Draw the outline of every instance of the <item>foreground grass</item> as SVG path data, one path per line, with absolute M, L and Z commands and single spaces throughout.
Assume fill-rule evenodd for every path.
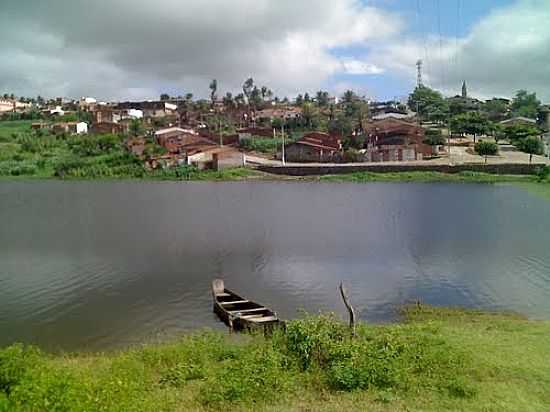
M 43 354 L 35 349 L 15 346 L 0 351 L 0 411 L 77 411 L 81 410 L 120 411 L 258 410 L 263 411 L 440 411 L 444 410 L 471 411 L 547 411 L 550 407 L 549 323 L 529 321 L 517 316 L 415 306 L 405 310 L 406 323 L 382 326 L 360 325 L 356 339 L 352 340 L 345 325 L 328 316 L 314 317 L 289 323 L 286 334 L 278 333 L 268 339 L 258 336 L 239 335 L 230 337 L 219 333 L 202 333 L 171 343 L 147 346 L 116 353 L 55 356 Z

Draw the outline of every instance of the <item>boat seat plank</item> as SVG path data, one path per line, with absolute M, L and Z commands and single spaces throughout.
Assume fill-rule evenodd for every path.
M 219 297 L 227 297 L 232 296 L 231 294 L 223 292 L 224 293 L 217 293 L 216 296 Z
M 259 307 L 261 308 L 246 309 L 240 310 L 236 310 L 230 311 L 228 312 L 233 314 L 236 313 L 246 313 L 260 311 L 264 311 L 268 309 L 264 307 Z
M 246 300 L 240 300 L 236 301 L 232 301 L 224 302 L 220 302 L 221 305 L 229 305 L 236 304 L 247 303 L 250 301 Z
M 256 319 L 252 319 L 249 321 L 257 323 L 256 322 L 260 323 L 274 321 L 278 320 L 279 319 L 275 316 L 265 316 L 267 317 L 263 317 Z
M 264 316 L 263 314 L 249 314 L 251 315 L 246 315 L 240 316 L 240 318 L 247 319 L 260 318 Z

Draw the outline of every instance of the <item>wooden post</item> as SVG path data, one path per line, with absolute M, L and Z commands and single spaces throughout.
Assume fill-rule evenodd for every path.
M 350 320 L 349 323 L 352 335 L 352 337 L 356 337 L 355 320 L 355 312 L 351 304 L 347 295 L 347 292 L 344 286 L 343 282 L 341 282 L 340 287 L 339 287 L 342 298 L 347 309 L 349 313 Z

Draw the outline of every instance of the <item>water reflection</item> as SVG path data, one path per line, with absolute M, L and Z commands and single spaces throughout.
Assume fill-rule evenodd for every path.
M 298 310 L 345 312 L 336 287 L 344 280 L 361 318 L 373 321 L 393 319 L 396 305 L 418 299 L 435 304 L 518 310 L 534 317 L 550 318 L 550 204 L 543 198 L 512 186 L 441 184 L 404 184 L 208 183 L 72 182 L 1 182 L 0 193 L 0 346 L 16 341 L 34 342 L 50 349 L 100 349 L 140 342 L 158 334 L 170 335 L 201 327 L 223 328 L 212 315 L 209 285 L 213 277 L 222 277 L 230 287 L 274 308 L 284 318 L 296 317 Z

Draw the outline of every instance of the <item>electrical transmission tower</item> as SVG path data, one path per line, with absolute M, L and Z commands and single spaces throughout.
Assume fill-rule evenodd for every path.
M 422 87 L 423 86 L 422 75 L 422 68 L 423 64 L 422 60 L 418 60 L 416 64 L 417 68 L 417 85 L 418 87 Z

